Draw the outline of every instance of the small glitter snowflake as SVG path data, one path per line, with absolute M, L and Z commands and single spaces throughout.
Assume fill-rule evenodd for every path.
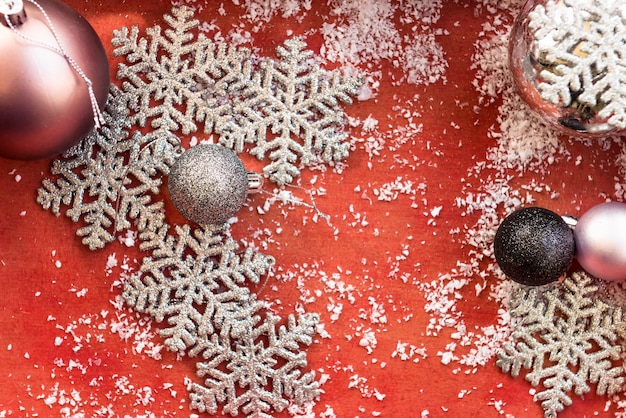
M 207 338 L 225 327 L 224 323 L 249 318 L 262 306 L 243 284 L 247 281 L 258 284 L 261 275 L 267 273 L 274 263 L 274 259 L 248 248 L 242 255 L 237 253 L 238 245 L 227 233 L 227 226 L 208 226 L 194 230 L 188 225 L 174 227 L 177 235 L 168 235 L 169 226 L 165 225 L 156 231 L 148 231 L 142 234 L 141 250 L 151 250 L 151 256 L 144 258 L 138 275 L 132 277 L 125 285 L 123 296 L 128 305 L 140 312 L 148 313 L 161 323 L 165 318 L 167 324 L 159 333 L 166 338 L 165 345 L 173 351 L 183 351 L 196 345 L 199 339 Z
M 590 384 L 595 384 L 598 395 L 612 395 L 622 391 L 624 380 L 624 368 L 620 359 L 622 351 L 621 343 L 626 335 L 626 317 L 621 308 L 609 306 L 596 295 L 598 288 L 591 276 L 580 271 L 547 289 L 524 287 L 518 288 L 511 300 L 512 306 L 511 315 L 519 321 L 512 334 L 511 341 L 504 344 L 496 364 L 505 372 L 517 378 L 522 368 L 530 370 L 525 377 L 534 387 L 542 383 L 543 389 L 536 393 L 535 400 L 540 401 L 547 417 L 554 417 L 567 406 L 572 404 L 571 391 L 580 396 L 591 391 Z
M 590 112 L 597 112 L 598 117 L 606 120 L 609 125 L 622 129 L 626 128 L 626 62 L 624 58 L 626 54 L 626 27 L 624 23 L 626 12 L 621 2 L 609 2 L 598 0 L 553 0 L 537 7 L 529 13 L 529 26 L 536 40 L 533 56 L 545 68 L 539 73 L 540 81 L 537 87 L 543 99 L 557 105 L 586 109 Z
M 85 225 L 78 229 L 77 235 L 83 237 L 82 242 L 92 250 L 101 248 L 115 239 L 115 234 L 135 226 L 140 230 L 159 228 L 164 222 L 163 202 L 153 200 L 152 196 L 159 194 L 163 176 L 167 174 L 177 157 L 182 152 L 178 139 L 166 131 L 155 131 L 145 135 L 137 132 L 131 135 L 128 130 L 128 110 L 126 106 L 126 96 L 113 85 L 104 113 L 106 125 L 98 131 L 92 131 L 87 138 L 67 151 L 52 163 L 51 173 L 57 179 L 44 179 L 41 187 L 38 191 L 37 202 L 58 216 L 64 206 L 68 208 L 65 214 L 75 222 L 82 221 Z
M 306 44 L 295 37 L 287 41 L 276 50 L 280 60 L 265 60 L 261 62 L 259 70 L 251 73 L 242 91 L 243 98 L 233 104 L 233 117 L 224 118 L 225 123 L 216 129 L 220 136 L 220 143 L 241 153 L 246 143 L 255 144 L 250 153 L 261 160 L 267 155 L 272 162 L 264 168 L 265 175 L 280 186 L 289 183 L 301 173 L 296 163 L 298 159 L 301 165 L 306 166 L 316 161 L 318 156 L 326 163 L 343 160 L 349 153 L 348 134 L 342 131 L 345 115 L 338 106 L 339 102 L 352 103 L 351 96 L 355 95 L 361 81 L 341 75 L 338 71 L 329 72 L 310 62 L 313 52 L 305 50 Z
M 280 319 L 275 315 L 267 314 L 264 321 L 257 315 L 236 323 L 229 332 L 211 336 L 200 343 L 199 347 L 205 360 L 197 364 L 198 375 L 205 379 L 204 385 L 191 384 L 191 407 L 202 412 L 216 413 L 219 404 L 224 404 L 222 412 L 235 416 L 242 411 L 247 417 L 264 418 L 271 418 L 270 410 L 283 411 L 292 402 L 299 405 L 312 401 L 320 395 L 319 382 L 315 380 L 314 372 L 301 373 L 301 369 L 307 366 L 306 354 L 299 350 L 301 346 L 311 344 L 318 320 L 318 316 L 314 314 L 301 315 L 297 318 L 290 314 L 285 325 L 277 326 Z

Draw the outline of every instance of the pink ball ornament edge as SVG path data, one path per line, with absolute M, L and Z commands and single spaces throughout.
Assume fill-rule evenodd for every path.
M 582 215 L 578 221 L 574 230 L 574 235 L 576 247 L 576 258 L 583 269 L 597 278 L 609 281 L 621 281 L 626 280 L 626 204 L 617 202 L 608 202 L 593 207 Z
M 63 152 L 87 136 L 94 126 L 94 116 L 86 83 L 61 54 L 27 41 L 17 35 L 10 27 L 0 24 L 0 123 L 0 157 L 22 160 L 31 160 L 47 158 Z M 84 17 L 67 5 L 57 0 L 37 0 L 50 18 L 65 50 L 91 81 L 98 106 L 103 109 L 108 95 L 110 79 L 109 65 L 105 49 L 98 35 Z M 17 29 L 26 36 L 50 46 L 59 47 L 42 13 L 34 4 L 26 0 L 23 5 L 28 19 Z

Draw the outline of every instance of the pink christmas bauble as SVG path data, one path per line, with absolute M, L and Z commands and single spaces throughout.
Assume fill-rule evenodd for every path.
M 574 230 L 576 249 L 576 258 L 585 271 L 598 278 L 609 281 L 626 281 L 626 204 L 618 202 L 607 202 L 593 207 L 582 215 L 578 221 Z
M 45 158 L 61 153 L 84 138 L 94 126 L 94 115 L 86 82 L 70 65 L 67 59 L 59 53 L 30 41 L 34 40 L 46 45 L 58 48 L 58 44 L 42 12 L 32 2 L 24 0 L 24 9 L 26 16 L 24 22 L 15 28 L 29 40 L 22 38 L 5 23 L 0 25 L 0 106 L 0 156 L 13 159 L 28 160 Z M 91 81 L 98 105 L 102 109 L 106 101 L 109 88 L 109 66 L 105 50 L 96 32 L 80 14 L 62 2 L 55 0 L 37 0 L 50 19 L 64 49 Z

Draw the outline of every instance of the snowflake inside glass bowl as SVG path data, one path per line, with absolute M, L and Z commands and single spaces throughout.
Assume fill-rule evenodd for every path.
M 569 135 L 604 136 L 611 134 L 622 134 L 626 132 L 626 6 L 623 2 L 607 2 L 595 0 L 528 0 L 517 20 L 511 34 L 509 49 L 510 67 L 520 95 L 537 113 Z

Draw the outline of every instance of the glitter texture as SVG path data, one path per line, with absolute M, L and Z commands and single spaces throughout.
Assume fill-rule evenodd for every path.
M 165 14 L 164 19 L 169 27 L 163 34 L 160 26 L 156 25 L 146 30 L 147 38 L 141 38 L 138 27 L 123 27 L 113 33 L 114 56 L 123 56 L 126 61 L 118 65 L 117 78 L 122 80 L 122 90 L 128 95 L 130 108 L 134 111 L 130 121 L 142 127 L 148 124 L 155 129 L 180 130 L 184 135 L 198 131 L 199 125 L 206 134 L 210 134 L 217 119 L 231 112 L 230 90 L 235 89 L 248 75 L 251 70 L 248 50 L 228 46 L 224 44 L 217 45 L 202 34 L 195 35 L 193 31 L 200 22 L 192 18 L 194 14 L 189 7 L 173 8 L 171 15 Z
M 306 44 L 295 37 L 276 49 L 279 60 L 263 60 L 257 72 L 251 73 L 242 92 L 243 98 L 233 108 L 233 117 L 227 119 L 217 130 L 220 135 L 220 143 L 242 153 L 247 142 L 255 145 L 249 152 L 261 160 L 267 155 L 272 162 L 265 166 L 264 173 L 272 181 L 280 185 L 291 183 L 301 172 L 295 163 L 299 160 L 300 165 L 306 166 L 320 159 L 326 163 L 341 161 L 349 155 L 348 134 L 342 131 L 346 114 L 338 107 L 339 102 L 350 104 L 362 81 L 341 75 L 338 71 L 326 71 L 311 63 L 313 53 L 305 49 Z
M 534 207 L 530 207 L 516 211 L 507 217 L 499 227 L 494 240 L 494 253 L 499 266 L 507 276 L 519 283 L 534 286 L 546 284 L 556 280 L 564 274 L 572 263 L 575 248 L 573 232 L 561 217 L 555 213 L 546 209 Z
M 197 364 L 197 374 L 206 380 L 204 385 L 191 384 L 191 407 L 202 412 L 216 413 L 218 403 L 224 403 L 223 412 L 236 416 L 241 410 L 247 417 L 272 418 L 271 409 L 281 411 L 289 405 L 287 398 L 299 405 L 312 401 L 322 393 L 313 372 L 301 373 L 300 369 L 307 366 L 306 354 L 298 350 L 299 346 L 311 344 L 319 318 L 314 314 L 301 315 L 297 318 L 290 314 L 286 325 L 277 328 L 279 318 L 269 313 L 263 321 L 257 316 L 238 322 L 229 334 L 223 332 L 219 338 L 215 335 L 210 339 L 203 340 L 202 354 L 205 360 Z M 240 388 L 246 389 L 241 393 Z
M 144 258 L 138 275 L 134 276 L 124 287 L 123 296 L 127 304 L 138 311 L 150 314 L 159 322 L 166 320 L 167 325 L 159 333 L 166 338 L 165 345 L 173 351 L 181 351 L 194 346 L 200 338 L 207 338 L 228 323 L 248 318 L 260 308 L 260 304 L 244 285 L 245 281 L 256 283 L 274 264 L 274 259 L 249 249 L 241 255 L 237 254 L 238 244 L 228 235 L 226 226 L 209 226 L 194 230 L 188 225 L 174 227 L 176 235 L 169 235 L 167 225 L 156 231 L 142 234 L 141 250 L 151 250 L 152 255 Z
M 238 245 L 228 234 L 227 226 L 208 225 L 201 229 L 193 229 L 187 225 L 175 227 L 175 235 L 168 235 L 168 228 L 165 224 L 159 231 L 144 233 L 141 249 L 152 251 L 152 256 L 144 258 L 139 274 L 132 277 L 125 285 L 123 296 L 128 305 L 140 312 L 148 313 L 165 326 L 158 332 L 165 338 L 165 345 L 171 350 L 185 353 L 189 356 L 201 355 L 204 361 L 197 363 L 198 375 L 205 379 L 204 384 L 193 383 L 190 387 L 190 406 L 202 412 L 216 413 L 221 403 L 223 412 L 236 415 L 241 411 L 249 417 L 271 417 L 271 410 L 281 411 L 292 402 L 299 405 L 312 401 L 322 393 L 313 371 L 301 372 L 307 365 L 306 354 L 300 347 L 311 344 L 319 319 L 317 314 L 289 315 L 285 325 L 279 325 L 282 319 L 268 312 L 263 314 L 265 306 L 244 286 L 245 282 L 258 283 L 261 275 L 266 274 L 274 264 L 274 259 L 248 248 L 242 255 L 237 253 Z
M 238 211 L 244 204 L 248 193 L 248 185 L 247 172 L 241 161 L 232 151 L 219 145 L 207 144 L 202 144 L 191 148 L 183 153 L 172 167 L 168 179 L 168 186 L 171 199 L 178 211 L 188 219 L 200 224 L 223 224 Z
M 570 396 L 571 391 L 580 396 L 591 391 L 590 384 L 595 384 L 598 395 L 621 393 L 624 382 L 624 368 L 621 360 L 622 346 L 626 332 L 626 319 L 621 308 L 612 307 L 601 300 L 597 294 L 598 287 L 591 276 L 582 272 L 573 274 L 561 283 L 552 285 L 549 289 L 519 287 L 511 297 L 511 315 L 518 320 L 509 342 L 505 343 L 498 355 L 497 366 L 514 377 L 519 375 L 522 368 L 530 370 L 525 379 L 535 386 L 542 384 L 543 388 L 534 395 L 535 400 L 541 402 L 546 418 L 552 418 L 573 402 Z
M 77 231 L 77 235 L 83 237 L 82 242 L 92 250 L 101 248 L 115 239 L 115 234 L 129 229 L 134 226 L 139 230 L 150 230 L 159 228 L 164 222 L 163 202 L 153 200 L 154 196 L 160 193 L 163 175 L 167 174 L 171 166 L 182 151 L 177 137 L 166 131 L 154 131 L 144 135 L 138 132 L 129 133 L 127 96 L 113 85 L 104 113 L 106 125 L 97 131 L 93 130 L 88 137 L 64 153 L 60 158 L 53 161 L 51 172 L 57 179 L 45 179 L 38 191 L 37 202 L 56 215 L 60 214 L 64 205 L 68 207 L 65 213 L 72 221 L 85 223 Z

